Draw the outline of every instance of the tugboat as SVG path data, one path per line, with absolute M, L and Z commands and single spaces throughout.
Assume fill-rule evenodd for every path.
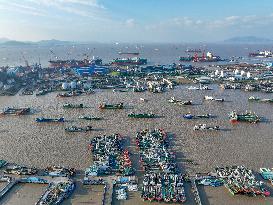
M 92 116 L 82 116 L 84 115 L 77 117 L 80 119 L 92 121 L 90 120 L 100 120 L 103 118 Z
M 128 113 L 128 117 L 135 118 L 155 118 L 156 117 L 155 114 L 151 113 L 141 113 L 137 114 L 133 112 L 129 114 Z
M 102 109 L 123 109 L 124 107 L 123 103 L 113 104 L 109 104 L 103 103 L 99 105 L 99 108 Z
M 0 115 L 25 115 L 29 113 L 30 112 L 30 108 L 12 108 L 8 107 L 7 109 L 6 107 Z
M 41 118 L 36 118 L 36 122 L 40 123 L 49 122 L 64 122 L 65 121 L 63 117 L 59 118 L 54 118 L 56 119 L 52 118 L 48 118 L 40 117 Z
M 63 105 L 64 110 L 65 109 L 76 108 L 84 108 L 84 105 L 82 104 L 73 104 L 67 103 Z
M 213 116 L 211 114 L 197 115 L 193 115 L 190 113 L 186 113 L 188 114 L 183 115 L 183 118 L 188 119 L 201 119 L 206 118 L 210 118 Z
M 256 123 L 261 121 L 261 118 L 257 115 L 256 114 L 251 112 L 247 112 L 244 114 L 237 114 L 237 112 L 236 111 L 232 111 L 230 115 L 229 116 L 231 122 L 243 121 L 244 122 Z
M 80 127 L 73 126 L 65 128 L 65 131 L 70 132 L 83 132 L 92 131 L 92 126 Z
M 198 124 L 200 125 L 195 125 L 193 129 L 194 130 L 220 130 L 220 127 L 218 126 L 208 126 L 205 124 Z

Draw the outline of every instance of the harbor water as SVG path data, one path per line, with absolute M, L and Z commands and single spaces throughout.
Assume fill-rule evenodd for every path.
M 134 139 L 137 131 L 147 128 L 163 128 L 171 138 L 171 149 L 175 152 L 178 165 L 182 172 L 192 174 L 199 172 L 206 172 L 213 171 L 215 167 L 229 165 L 244 165 L 257 173 L 260 167 L 272 167 L 273 155 L 272 127 L 273 113 L 272 105 L 268 103 L 261 103 L 249 102 L 248 98 L 253 95 L 263 98 L 272 98 L 272 94 L 247 92 L 239 90 L 222 90 L 216 85 L 212 85 L 213 90 L 190 90 L 186 89 L 189 85 L 184 85 L 160 94 L 124 92 L 112 92 L 112 90 L 99 90 L 91 95 L 74 97 L 67 99 L 56 98 L 57 93 L 51 93 L 42 97 L 24 96 L 0 97 L 0 108 L 8 107 L 32 107 L 32 114 L 18 117 L 10 116 L 0 118 L 0 157 L 10 162 L 43 168 L 52 165 L 63 165 L 77 168 L 79 175 L 83 174 L 83 170 L 91 164 L 91 153 L 88 149 L 88 144 L 93 137 L 103 134 L 119 133 L 126 138 L 129 145 L 129 151 L 133 153 L 134 165 L 138 170 L 140 169 L 137 162 L 138 158 Z M 273 204 L 273 196 L 265 198 L 261 197 L 231 196 L 225 188 L 207 188 L 200 187 L 201 198 L 204 204 L 242 205 Z M 242 112 L 250 110 L 263 117 L 262 122 L 254 124 L 244 123 L 230 124 L 228 114 L 234 110 Z M 67 204 L 79 205 L 86 202 L 87 197 L 93 198 L 100 195 L 98 191 L 90 192 L 78 185 L 74 194 L 63 203 Z M 43 187 L 39 189 L 34 188 L 28 193 L 23 190 L 20 197 L 13 192 L 4 199 L 4 204 L 18 205 L 18 197 L 33 198 L 29 201 L 37 201 Z M 63 124 L 38 124 L 34 121 L 36 117 L 63 117 L 68 121 Z M 84 133 L 65 133 L 64 128 L 71 125 L 82 126 L 91 125 L 95 131 Z M 115 200 L 115 204 L 129 205 L 136 204 L 142 205 L 151 203 L 142 201 L 138 192 L 129 195 L 129 200 L 120 202 Z M 131 112 L 152 112 L 161 117 L 151 119 L 131 119 L 126 116 Z M 98 105 L 103 102 L 114 103 L 124 102 L 126 108 L 122 110 L 99 110 Z M 181 116 L 189 112 L 196 114 L 205 114 L 209 113 L 217 117 L 210 119 L 204 119 L 188 120 Z M 222 131 L 194 131 L 193 126 L 202 123 L 213 126 L 219 125 Z M 168 103 L 168 99 L 174 96 L 179 99 L 194 101 L 192 106 L 181 106 Z M 61 107 L 65 103 L 82 103 L 88 108 L 65 110 Z M 85 121 L 77 118 L 83 114 L 103 117 L 102 121 Z M 205 95 L 213 96 L 225 99 L 225 102 L 203 101 Z M 190 187 L 186 187 L 188 200 L 187 204 L 194 204 Z M 28 200 L 21 200 L 20 205 L 29 205 Z M 149 102 L 141 102 L 139 98 L 145 98 Z M 268 187 L 272 194 L 273 189 Z M 141 175 L 140 170 L 137 175 Z

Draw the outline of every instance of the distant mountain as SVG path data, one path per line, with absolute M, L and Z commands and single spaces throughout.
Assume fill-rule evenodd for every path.
M 0 44 L 0 45 L 5 46 L 24 46 L 33 45 L 33 43 L 29 42 L 23 42 L 19 41 L 9 40 L 10 41 L 6 41 Z
M 71 44 L 75 44 L 75 42 L 66 41 L 62 41 L 54 39 L 50 39 L 52 40 L 43 40 L 36 42 L 36 44 L 44 46 L 49 46 L 64 45 Z
M 273 43 L 273 40 L 272 39 L 264 38 L 253 36 L 243 36 L 241 37 L 235 37 L 228 39 L 223 42 L 228 43 L 250 43 L 254 44 L 263 43 Z
M 7 38 L 0 38 L 0 43 L 3 43 L 9 41 L 9 39 Z
M 10 40 L 6 38 L 0 38 L 0 45 L 3 46 L 31 46 L 35 45 L 42 46 L 54 46 L 65 45 L 78 44 L 75 42 L 66 41 L 54 40 L 56 39 L 48 40 L 42 40 L 37 42 L 27 41 L 22 41 Z

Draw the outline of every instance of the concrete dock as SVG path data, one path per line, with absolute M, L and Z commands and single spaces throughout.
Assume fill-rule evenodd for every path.
M 19 181 L 15 179 L 12 179 L 8 181 L 7 180 L 8 184 L 1 190 L 0 191 L 0 199 L 2 199 L 5 195 L 6 194 L 7 194 L 9 190 L 19 182 Z

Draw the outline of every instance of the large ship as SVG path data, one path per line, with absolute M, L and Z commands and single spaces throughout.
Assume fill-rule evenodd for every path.
M 249 52 L 249 57 L 256 57 L 265 58 L 269 58 L 273 57 L 273 55 L 272 51 L 268 51 L 264 50 L 266 51 L 261 51 L 250 53 Z
M 131 57 L 133 58 L 127 57 L 129 58 L 117 58 L 113 60 L 112 59 L 111 65 L 123 66 L 132 65 L 143 65 L 147 64 L 147 59 L 136 57 Z
M 214 53 L 208 52 L 206 54 L 203 52 L 202 56 L 199 56 L 197 52 L 192 56 L 193 55 L 183 56 L 178 59 L 182 62 L 214 62 L 223 61 L 220 56 L 216 56 L 212 54 Z
M 79 60 L 74 59 L 68 60 L 51 60 L 49 61 L 50 65 L 50 67 L 55 68 L 67 68 L 84 67 L 88 67 L 94 65 L 102 65 L 102 59 L 98 58 L 94 58 L 90 60 L 91 59 L 85 58 L 87 59 Z

